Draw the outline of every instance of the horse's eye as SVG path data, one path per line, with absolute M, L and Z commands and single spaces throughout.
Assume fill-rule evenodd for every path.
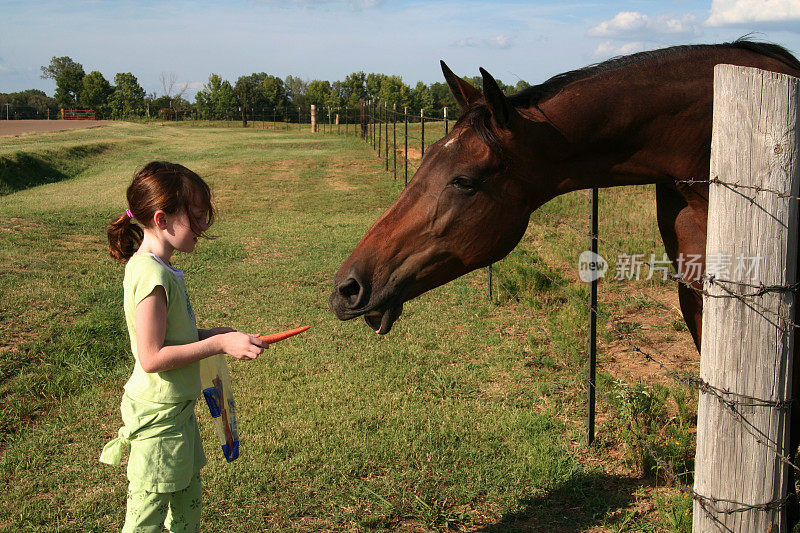
M 457 189 L 466 192 L 471 193 L 477 191 L 477 185 L 475 181 L 467 177 L 463 176 L 458 176 L 451 181 L 451 185 Z

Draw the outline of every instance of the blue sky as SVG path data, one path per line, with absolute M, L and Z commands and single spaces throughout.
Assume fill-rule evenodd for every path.
M 4 20 L 0 34 L 0 93 L 36 88 L 53 95 L 54 81 L 40 79 L 40 68 L 54 56 L 67 55 L 83 65 L 86 72 L 98 70 L 111 82 L 117 72 L 132 72 L 148 92 L 162 93 L 161 74 L 174 74 L 179 86 L 188 83 L 190 100 L 212 72 L 234 82 L 238 76 L 263 71 L 283 78 L 289 74 L 306 79 L 338 80 L 357 70 L 401 75 L 406 83 L 443 81 L 438 61 L 443 58 L 458 75 L 477 75 L 480 65 L 507 84 L 522 79 L 536 84 L 558 73 L 622 54 L 678 44 L 725 42 L 754 31 L 757 38 L 780 44 L 800 55 L 800 0 L 640 0 L 597 2 L 435 0 L 426 2 L 391 0 L 233 0 L 225 2 L 196 1 L 96 1 L 85 2 L 0 0 L 0 14 Z

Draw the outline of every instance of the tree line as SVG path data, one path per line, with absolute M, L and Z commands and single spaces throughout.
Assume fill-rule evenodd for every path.
M 420 81 L 413 87 L 405 83 L 401 76 L 375 73 L 354 72 L 337 81 L 315 80 L 307 81 L 291 74 L 284 79 L 262 72 L 241 76 L 233 83 L 214 73 L 196 94 L 194 103 L 183 98 L 189 85 L 176 86 L 174 74 L 161 74 L 161 93 L 146 93 L 132 72 L 117 73 L 111 84 L 98 70 L 86 73 L 82 65 L 69 57 L 52 57 L 49 65 L 41 66 L 42 78 L 55 80 L 56 86 L 54 97 L 49 97 L 42 91 L 33 89 L 14 93 L 0 93 L 0 107 L 8 104 L 16 109 L 27 109 L 29 114 L 57 116 L 59 108 L 94 110 L 100 118 L 120 119 L 142 117 L 220 119 L 252 118 L 272 114 L 292 120 L 299 117 L 298 113 L 306 114 L 310 105 L 330 109 L 356 108 L 362 100 L 375 100 L 417 114 L 423 109 L 426 116 L 442 116 L 444 106 L 454 111 L 457 105 L 446 83 L 436 82 L 428 85 Z M 522 79 L 512 86 L 497 80 L 500 87 L 507 95 L 530 86 Z M 481 76 L 464 78 L 481 89 Z

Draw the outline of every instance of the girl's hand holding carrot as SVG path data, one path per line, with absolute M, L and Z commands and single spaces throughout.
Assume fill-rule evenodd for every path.
M 236 331 L 229 332 L 215 336 L 220 343 L 220 351 L 240 360 L 251 360 L 256 358 L 270 345 L 256 336 Z

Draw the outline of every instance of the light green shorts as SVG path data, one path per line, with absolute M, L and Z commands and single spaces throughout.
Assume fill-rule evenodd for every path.
M 193 533 L 199 530 L 202 501 L 202 489 L 200 475 L 198 471 L 193 477 L 187 487 L 179 491 L 162 493 L 142 490 L 128 490 L 126 518 L 122 533 L 163 533 L 164 527 L 175 533 Z
M 172 404 L 157 403 L 132 397 L 126 393 L 122 397 L 121 409 L 124 425 L 119 431 L 119 436 L 106 444 L 100 458 L 103 463 L 120 464 L 124 445 L 130 445 L 127 472 L 131 490 L 135 492 L 144 491 L 164 493 L 171 493 L 184 489 L 193 477 L 206 463 L 205 457 L 194 411 L 196 400 Z

